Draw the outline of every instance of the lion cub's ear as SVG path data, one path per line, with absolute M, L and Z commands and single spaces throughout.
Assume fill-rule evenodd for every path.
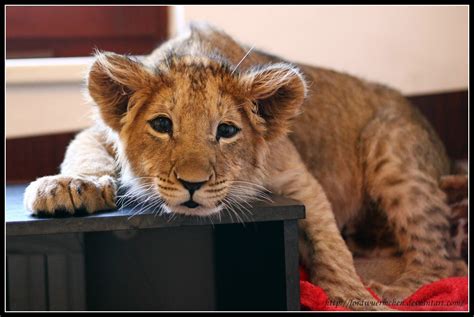
M 153 83 L 153 77 L 140 62 L 133 60 L 128 57 L 109 52 L 103 53 L 96 53 L 96 60 L 90 70 L 88 78 L 88 89 L 91 96 L 99 107 L 102 118 L 114 130 L 119 131 L 121 127 L 121 118 L 129 109 L 131 105 L 130 100 L 131 96 L 136 92 L 142 89 L 150 88 Z
M 299 69 L 289 64 L 281 63 L 277 64 L 272 64 L 256 70 L 251 70 L 242 76 L 248 96 L 247 97 L 252 100 L 255 106 L 254 112 L 264 121 L 264 132 L 266 140 L 272 140 L 287 133 L 290 126 L 290 120 L 298 114 L 307 92 L 306 84 L 302 75 Z

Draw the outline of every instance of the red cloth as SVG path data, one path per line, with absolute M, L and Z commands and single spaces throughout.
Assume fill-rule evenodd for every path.
M 452 277 L 443 279 L 423 286 L 410 296 L 403 301 L 402 305 L 390 305 L 391 308 L 403 311 L 468 311 L 468 278 L 467 277 Z M 313 284 L 308 281 L 308 275 L 304 269 L 300 267 L 300 288 L 301 296 L 300 301 L 302 310 L 319 311 L 347 311 L 348 309 L 344 307 L 331 305 L 328 302 L 328 297 L 322 288 Z M 368 288 L 375 299 L 379 301 L 378 296 Z

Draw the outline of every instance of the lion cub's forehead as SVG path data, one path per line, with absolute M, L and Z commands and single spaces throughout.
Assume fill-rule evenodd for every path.
M 239 93 L 237 81 L 227 64 L 203 58 L 197 58 L 185 57 L 177 61 L 175 60 L 167 65 L 165 69 L 160 69 L 169 80 L 167 80 L 167 86 L 160 90 L 155 97 L 155 102 L 159 104 L 166 105 L 168 109 L 177 112 L 196 112 L 205 115 L 222 114 L 233 111 L 236 105 Z
M 158 73 L 162 74 L 176 86 L 183 86 L 191 91 L 202 92 L 207 84 L 213 84 L 222 90 L 229 90 L 233 91 L 237 88 L 235 84 L 237 80 L 238 74 L 234 72 L 232 68 L 225 59 L 215 56 L 211 58 L 207 56 L 179 56 L 171 55 L 164 58 L 155 66 Z M 211 85 L 209 89 L 216 88 Z

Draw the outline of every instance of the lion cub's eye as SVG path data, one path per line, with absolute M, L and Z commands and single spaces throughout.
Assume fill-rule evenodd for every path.
M 223 123 L 219 125 L 217 129 L 217 133 L 216 137 L 218 141 L 221 137 L 224 138 L 230 138 L 236 135 L 240 130 L 239 128 L 233 125 Z
M 161 133 L 166 133 L 170 134 L 172 131 L 172 121 L 168 118 L 166 117 L 160 116 L 156 118 L 149 121 L 149 123 L 154 130 Z

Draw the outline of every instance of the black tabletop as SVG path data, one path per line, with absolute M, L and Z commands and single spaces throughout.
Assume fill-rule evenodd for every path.
M 305 210 L 302 204 L 293 200 L 279 196 L 270 195 L 271 202 L 256 201 L 244 206 L 246 210 L 235 208 L 236 213 L 229 210 L 224 210 L 212 217 L 183 216 L 174 214 L 159 214 L 155 211 L 144 208 L 138 210 L 137 206 L 128 206 L 122 209 L 96 213 L 91 215 L 62 217 L 58 218 L 32 216 L 25 209 L 23 205 L 23 195 L 26 185 L 8 185 L 6 189 L 6 204 L 5 208 L 6 230 L 6 236 L 45 234 L 119 230 L 130 229 L 150 228 L 173 227 L 193 225 L 213 225 L 227 223 L 242 223 L 299 219 L 305 217 Z

